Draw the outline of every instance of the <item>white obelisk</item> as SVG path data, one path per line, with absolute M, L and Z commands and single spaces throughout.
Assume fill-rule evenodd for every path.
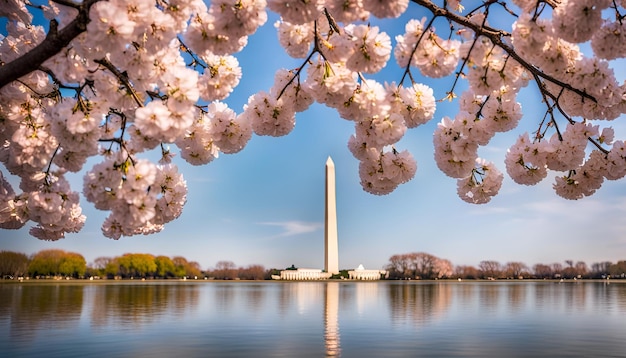
M 334 163 L 329 155 L 326 163 L 326 167 L 325 212 L 325 264 L 324 268 L 327 273 L 334 274 L 339 274 L 338 251 L 337 220 L 336 205 L 335 174 L 335 168 Z

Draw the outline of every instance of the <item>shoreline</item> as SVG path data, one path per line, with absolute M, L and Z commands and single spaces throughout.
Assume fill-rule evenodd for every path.
M 52 283 L 59 284 L 121 284 L 172 283 L 191 283 L 195 284 L 206 283 L 282 283 L 305 282 L 333 282 L 382 283 L 431 284 L 435 283 L 448 284 L 481 283 L 536 283 L 540 282 L 563 283 L 617 283 L 626 284 L 626 279 L 617 278 L 613 279 L 518 279 L 501 279 L 497 280 L 477 279 L 466 279 L 462 280 L 452 279 L 430 280 L 361 280 L 339 279 L 313 280 L 228 280 L 206 279 L 98 279 L 94 280 L 86 279 L 26 279 L 22 280 L 12 279 L 0 279 L 0 284 L 48 284 Z

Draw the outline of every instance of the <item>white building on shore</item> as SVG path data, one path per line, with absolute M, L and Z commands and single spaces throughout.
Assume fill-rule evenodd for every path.
M 355 270 L 348 271 L 349 279 L 354 280 L 379 280 L 382 278 L 388 278 L 388 271 L 382 270 L 366 270 L 361 263 Z
M 320 269 L 298 268 L 294 269 L 281 270 L 280 275 L 272 275 L 272 278 L 276 280 L 322 280 L 327 279 L 331 277 L 331 273 L 324 272 Z

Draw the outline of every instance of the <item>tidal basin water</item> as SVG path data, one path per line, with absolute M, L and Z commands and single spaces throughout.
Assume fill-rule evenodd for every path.
M 0 357 L 352 357 L 626 357 L 626 282 L 535 282 L 513 281 L 479 282 L 269 282 L 163 281 L 89 282 L 0 283 Z

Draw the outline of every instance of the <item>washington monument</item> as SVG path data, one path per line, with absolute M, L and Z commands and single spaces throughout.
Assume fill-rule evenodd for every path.
M 324 270 L 330 274 L 339 274 L 338 251 L 337 219 L 336 210 L 335 170 L 334 163 L 329 155 L 326 164 L 326 178 L 325 201 L 325 261 Z

